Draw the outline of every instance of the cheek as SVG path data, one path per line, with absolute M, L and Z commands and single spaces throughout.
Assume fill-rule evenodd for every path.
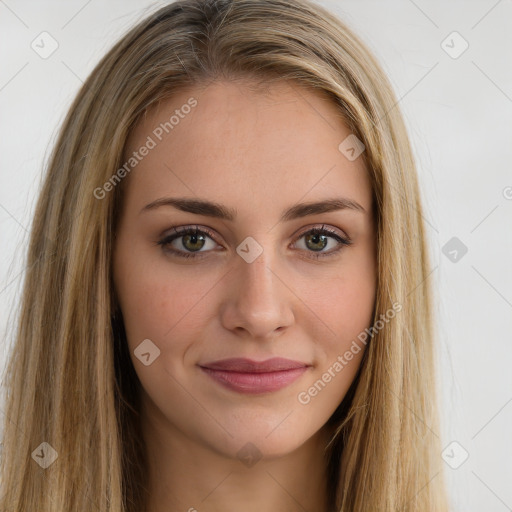
M 178 268 L 171 271 L 171 265 L 162 258 L 152 258 L 153 262 L 146 256 L 139 256 L 134 251 L 126 260 L 120 261 L 116 274 L 116 286 L 123 315 L 128 341 L 131 351 L 144 339 L 150 339 L 159 347 L 162 353 L 170 351 L 177 352 L 193 339 L 195 330 L 199 330 L 207 315 L 206 307 L 208 294 L 215 285 L 216 280 L 205 275 L 200 278 L 189 268 L 185 270 Z M 145 264 L 144 258 L 150 262 Z
M 371 324 L 376 292 L 376 284 L 374 268 L 371 258 L 359 257 L 354 253 L 354 257 L 340 265 L 336 272 L 319 281 L 313 287 L 310 280 L 303 280 L 303 290 L 301 294 L 307 304 L 316 315 L 319 323 L 323 325 L 331 335 L 327 338 L 340 349 L 347 343 L 356 338 L 358 334 Z
M 335 279 L 327 280 L 315 293 L 306 295 L 308 307 L 315 312 L 317 327 L 313 336 L 317 341 L 317 364 L 315 370 L 301 388 L 296 397 L 299 409 L 304 412 L 303 419 L 304 423 L 311 430 L 318 430 L 331 416 L 344 398 L 358 371 L 366 346 L 358 337 L 371 324 L 375 297 L 374 274 L 362 265 L 345 266 Z
M 319 281 L 320 286 L 309 288 L 309 293 L 303 295 L 309 308 L 314 311 L 318 328 L 314 330 L 314 338 L 317 342 L 317 366 L 297 397 L 299 403 L 307 409 L 312 407 L 321 412 L 320 416 L 326 421 L 343 399 L 355 377 L 366 349 L 365 340 L 361 335 L 371 325 L 375 299 L 376 285 L 373 259 L 368 251 L 363 254 L 354 252 L 350 258 L 346 258 L 339 266 L 335 277 Z M 318 427 L 318 419 L 310 419 L 314 423 L 310 427 Z

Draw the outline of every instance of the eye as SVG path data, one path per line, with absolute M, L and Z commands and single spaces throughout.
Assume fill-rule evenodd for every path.
M 208 252 L 200 250 L 208 246 L 206 239 L 210 239 L 213 243 L 212 233 L 205 229 L 200 229 L 196 226 L 194 227 L 184 227 L 172 228 L 171 230 L 174 234 L 168 235 L 156 243 L 162 246 L 164 250 L 177 256 L 187 258 L 193 257 L 197 258 L 202 257 L 194 253 Z M 177 242 L 180 238 L 182 241 L 173 245 L 173 242 Z M 183 249 L 190 252 L 183 252 Z M 212 246 L 216 246 L 214 242 Z
M 184 258 L 202 258 L 204 253 L 207 253 L 214 249 L 216 244 L 213 239 L 213 234 L 207 228 L 191 227 L 180 227 L 171 229 L 172 233 L 156 243 L 157 245 L 161 245 L 166 252 Z M 335 231 L 322 226 L 321 228 L 315 227 L 301 234 L 298 238 L 299 241 L 304 238 L 304 250 L 309 253 L 308 257 L 316 258 L 327 257 L 331 256 L 340 251 L 344 247 L 352 244 L 351 240 L 342 236 Z M 334 248 L 327 252 L 323 250 L 328 246 L 331 241 Z M 210 240 L 210 247 L 208 251 L 208 240 Z
M 342 250 L 344 246 L 348 246 L 352 244 L 352 241 L 347 237 L 343 237 L 335 231 L 323 226 L 321 228 L 315 227 L 305 232 L 299 236 L 299 240 L 304 239 L 305 250 L 312 249 L 312 251 L 308 251 L 308 257 L 319 258 L 332 256 Z M 333 243 L 334 249 L 322 252 L 329 244 L 329 238 Z

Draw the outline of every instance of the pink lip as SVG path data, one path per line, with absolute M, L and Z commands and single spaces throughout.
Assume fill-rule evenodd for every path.
M 232 358 L 199 365 L 203 371 L 218 382 L 232 390 L 243 393 L 250 393 L 255 394 L 276 391 L 290 384 L 297 379 L 308 369 L 309 365 L 300 362 L 282 358 L 274 358 L 259 362 L 242 358 Z

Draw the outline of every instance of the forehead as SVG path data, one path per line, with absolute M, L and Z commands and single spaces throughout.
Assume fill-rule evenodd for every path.
M 156 105 L 139 121 L 132 131 L 126 145 L 125 160 L 145 146 L 152 148 L 136 164 L 129 176 L 128 196 L 153 200 L 162 195 L 199 195 L 223 202 L 228 195 L 234 208 L 237 202 L 255 205 L 262 201 L 277 203 L 322 198 L 337 192 L 361 203 L 368 212 L 371 208 L 371 192 L 369 179 L 362 157 L 350 162 L 337 147 L 351 134 L 337 106 L 327 96 L 290 82 L 277 82 L 259 89 L 242 82 L 219 81 L 208 85 L 191 87 L 180 91 Z

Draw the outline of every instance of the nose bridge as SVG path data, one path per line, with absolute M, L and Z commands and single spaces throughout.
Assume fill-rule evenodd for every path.
M 264 337 L 281 327 L 288 326 L 293 319 L 291 304 L 287 297 L 288 290 L 278 277 L 279 271 L 275 269 L 276 265 L 275 251 L 270 247 L 272 237 L 266 237 L 268 244 L 258 243 L 263 250 L 253 261 L 249 262 L 242 257 L 236 264 L 235 278 L 238 282 L 234 287 L 236 294 L 230 296 L 230 301 L 226 310 L 224 319 L 226 326 L 232 329 L 243 328 L 251 333 L 252 337 Z
M 273 251 L 267 246 L 258 257 L 253 262 L 249 263 L 245 261 L 239 262 L 240 268 L 238 269 L 241 282 L 241 288 L 239 292 L 240 297 L 251 303 L 254 308 L 262 308 L 276 306 L 280 302 L 278 296 L 281 292 L 280 288 L 281 284 L 272 270 L 272 266 L 274 259 L 271 255 Z

